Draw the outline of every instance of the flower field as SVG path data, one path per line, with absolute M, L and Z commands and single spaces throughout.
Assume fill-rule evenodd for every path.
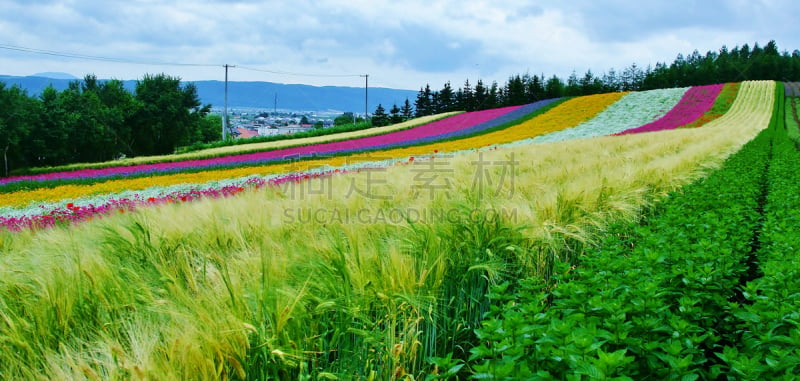
M 352 139 L 362 137 L 384 134 L 390 132 L 408 129 L 454 115 L 460 112 L 450 112 L 411 119 L 404 122 L 381 127 L 377 127 L 333 134 L 301 138 L 285 139 L 274 141 L 246 144 L 245 146 L 237 145 L 212 148 L 184 153 L 158 156 L 148 156 L 128 158 L 104 163 L 82 163 L 52 168 L 37 168 L 29 169 L 28 172 L 43 173 L 69 171 L 110 167 L 126 166 L 207 158 L 211 158 L 230 155 L 258 152 L 270 150 Z
M 786 136 L 795 115 L 789 86 L 765 80 L 739 83 L 577 97 L 484 111 L 449 115 L 390 129 L 295 142 L 287 141 L 192 156 L 148 158 L 123 166 L 105 165 L 5 179 L 0 188 L 0 370 L 1 379 L 437 379 L 477 377 L 487 379 L 602 377 L 773 377 L 794 372 L 800 362 L 786 318 L 794 310 L 775 285 L 792 281 L 776 264 L 797 238 L 783 228 L 795 209 L 790 203 L 797 152 Z M 764 342 L 765 332 L 782 335 Z
M 677 105 L 673 107 L 662 117 L 652 122 L 636 127 L 625 130 L 618 134 L 624 134 L 657 131 L 667 129 L 676 128 L 691 123 L 700 118 L 711 109 L 723 86 L 721 83 L 716 85 L 698 86 L 690 88 L 683 96 Z
M 679 127 L 686 128 L 690 128 L 702 126 L 711 121 L 724 115 L 732 105 L 738 94 L 740 83 L 726 83 L 723 87 L 720 93 L 717 97 L 711 109 L 704 113 L 701 117 L 690 123 L 688 123 Z
M 514 112 L 520 106 L 513 106 L 504 108 L 460 114 L 410 129 L 390 132 L 383 134 L 332 142 L 276 149 L 247 154 L 231 155 L 208 159 L 198 159 L 148 164 L 108 167 L 96 169 L 86 169 L 62 172 L 55 172 L 31 176 L 12 177 L 2 180 L 0 183 L 6 184 L 24 180 L 32 181 L 71 179 L 90 177 L 94 178 L 126 175 L 131 174 L 155 174 L 179 171 L 183 169 L 215 168 L 225 166 L 236 166 L 320 155 L 327 156 L 344 153 L 364 151 L 373 148 L 379 148 L 413 144 L 424 138 L 456 133 L 460 130 L 480 126 L 484 128 L 493 127 L 488 121 L 493 120 L 505 120 L 500 117 Z
M 662 118 L 669 110 L 673 109 L 687 90 L 687 88 L 658 90 L 646 92 L 630 93 L 607 108 L 596 117 L 577 126 L 535 137 L 532 141 L 539 142 L 549 142 L 608 135 L 620 132 L 628 129 L 635 128 Z

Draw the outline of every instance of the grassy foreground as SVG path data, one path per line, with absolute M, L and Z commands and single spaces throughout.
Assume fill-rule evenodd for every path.
M 231 198 L 168 206 L 114 216 L 80 226 L 44 231 L 0 234 L 0 343 L 0 379 L 394 379 L 412 376 L 417 379 L 438 372 L 426 359 L 451 353 L 465 358 L 474 344 L 474 330 L 489 306 L 485 294 L 491 285 L 530 274 L 547 275 L 554 260 L 574 262 L 611 222 L 634 219 L 652 202 L 714 168 L 770 122 L 774 82 L 745 83 L 730 112 L 703 128 L 505 148 L 308 181 Z

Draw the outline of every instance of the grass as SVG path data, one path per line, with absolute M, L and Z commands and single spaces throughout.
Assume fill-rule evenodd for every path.
M 366 379 L 419 378 L 432 372 L 428 357 L 466 354 L 474 341 L 472 331 L 488 306 L 484 293 L 490 285 L 524 274 L 546 273 L 553 260 L 576 260 L 613 220 L 637 218 L 645 206 L 710 170 L 755 135 L 760 126 L 758 118 L 742 120 L 724 116 L 708 127 L 507 148 L 444 158 L 441 167 L 425 162 L 302 182 L 284 188 L 247 192 L 239 197 L 163 207 L 109 217 L 84 225 L 16 234 L 0 233 L 0 343 L 0 378 L 55 379 L 179 378 L 188 379 L 246 378 L 251 379 Z M 756 84 L 741 91 L 752 95 L 737 103 L 758 103 Z M 734 105 L 730 113 L 741 116 L 759 112 Z M 302 218 L 301 210 L 319 213 L 320 218 Z M 484 186 L 474 186 L 477 173 L 484 175 Z M 499 218 L 489 218 L 491 211 L 504 211 Z M 449 186 L 425 188 L 425 183 Z M 449 170 L 431 173 L 429 167 Z

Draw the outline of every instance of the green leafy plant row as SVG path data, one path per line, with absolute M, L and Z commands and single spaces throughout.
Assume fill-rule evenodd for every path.
M 741 296 L 737 291 L 741 283 L 752 276 L 753 251 L 758 239 L 773 132 L 783 122 L 782 107 L 777 106 L 769 127 L 727 160 L 722 168 L 700 181 L 672 194 L 642 221 L 614 226 L 605 240 L 583 258 L 578 266 L 562 264 L 550 279 L 526 279 L 515 285 L 507 284 L 492 291 L 494 306 L 476 333 L 483 345 L 473 348 L 470 364 L 474 379 L 510 380 L 515 379 L 712 379 L 731 372 L 730 365 L 720 356 L 725 348 L 736 345 L 736 328 L 742 323 L 738 314 Z M 779 97 L 776 90 L 776 105 L 783 105 L 782 90 Z
M 743 379 L 795 379 L 800 377 L 800 290 L 800 237 L 796 232 L 800 222 L 800 173 L 797 169 L 797 164 L 800 160 L 800 154 L 791 140 L 786 137 L 786 132 L 780 129 L 777 133 L 769 175 L 768 192 L 764 209 L 764 223 L 760 238 L 761 245 L 757 258 L 763 276 L 748 282 L 742 291 L 748 302 L 735 312 L 740 321 L 734 329 L 742 334 L 738 345 L 727 345 L 721 357 L 729 366 L 732 374 Z

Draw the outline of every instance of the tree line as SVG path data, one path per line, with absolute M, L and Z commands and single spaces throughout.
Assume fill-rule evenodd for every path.
M 0 81 L 0 147 L 3 153 L 3 175 L 8 175 L 9 169 L 61 165 L 70 163 L 107 161 L 127 156 L 167 154 L 174 152 L 177 147 L 221 140 L 221 117 L 209 114 L 210 106 L 201 104 L 194 84 L 181 84 L 180 79 L 161 74 L 146 75 L 136 83 L 134 92 L 127 91 L 120 80 L 101 81 L 89 74 L 81 81 L 74 81 L 62 92 L 49 87 L 36 97 L 30 96 L 18 87 L 8 87 Z M 407 98 L 402 106 L 395 104 L 387 111 L 380 103 L 370 119 L 374 127 L 402 122 L 411 118 L 459 110 L 472 111 L 530 103 L 545 99 L 623 91 L 632 91 L 767 79 L 783 81 L 800 81 L 800 51 L 780 52 L 774 40 L 761 47 L 757 42 L 751 47 L 747 44 L 729 49 L 725 47 L 702 55 L 697 50 L 685 56 L 680 53 L 671 64 L 661 63 L 643 69 L 635 63 L 618 72 L 613 68 L 597 76 L 590 70 L 580 77 L 574 71 L 565 81 L 557 76 L 514 74 L 501 86 L 494 80 L 490 85 L 479 79 L 473 84 L 467 79 L 460 88 L 454 88 L 449 81 L 439 90 L 433 90 L 429 84 L 421 87 L 413 103 Z M 344 114 L 336 124 L 356 121 L 352 114 Z
M 434 92 L 428 83 L 419 90 L 414 105 L 414 116 L 418 117 L 457 110 L 472 111 L 531 103 L 541 100 L 569 96 L 576 96 L 623 91 L 640 91 L 665 88 L 683 87 L 750 80 L 800 81 L 800 50 L 780 52 L 775 41 L 769 41 L 763 48 L 757 42 L 751 47 L 747 44 L 729 49 L 724 46 L 718 51 L 709 51 L 703 55 L 696 50 L 686 56 L 679 54 L 671 64 L 661 63 L 643 68 L 634 63 L 619 72 L 612 68 L 598 76 L 590 70 L 580 77 L 575 71 L 565 80 L 555 76 L 520 74 L 513 75 L 501 86 L 494 82 L 488 85 L 479 79 L 473 86 L 467 79 L 462 87 L 454 89 L 449 81 L 439 90 Z
M 209 115 L 210 105 L 201 105 L 196 88 L 193 84 L 182 84 L 179 78 L 160 74 L 143 76 L 136 84 L 134 93 L 125 89 L 121 80 L 100 81 L 93 75 L 88 75 L 81 81 L 73 81 L 62 92 L 48 86 L 38 97 L 31 96 L 17 86 L 8 87 L 0 81 L 0 147 L 3 151 L 3 175 L 8 175 L 9 169 L 59 165 L 81 162 L 101 162 L 128 156 L 154 155 L 174 153 L 176 147 L 194 143 L 215 141 L 221 138 L 221 117 Z

